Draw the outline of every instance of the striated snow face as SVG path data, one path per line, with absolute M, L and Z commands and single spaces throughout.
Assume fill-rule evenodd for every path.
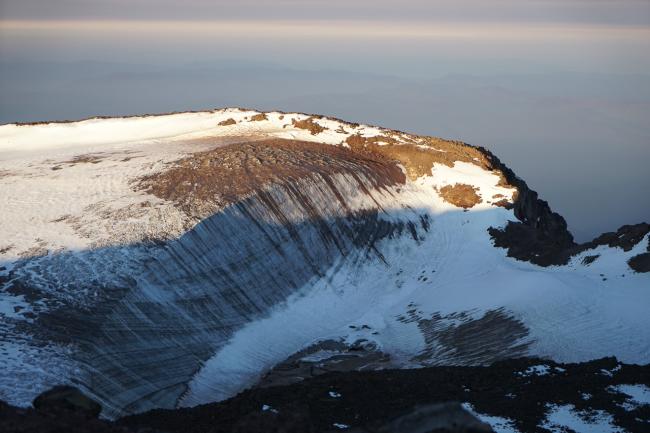
M 502 185 L 498 174 L 472 162 L 436 163 L 420 177 L 380 186 L 364 173 L 351 170 L 264 185 L 201 220 L 171 201 L 136 187 L 139 178 L 166 171 L 178 161 L 200 152 L 245 141 L 284 138 L 348 147 L 348 136 L 375 137 L 377 146 L 402 145 L 439 153 L 415 137 L 379 128 L 298 114 L 227 109 L 207 112 L 23 126 L 0 125 L 0 399 L 24 406 L 39 392 L 52 385 L 73 382 L 103 403 L 108 417 L 160 407 L 186 406 L 227 398 L 263 379 L 275 366 L 301 351 L 327 341 L 347 347 L 363 347 L 354 368 L 413 367 L 444 364 L 481 364 L 512 356 L 537 355 L 561 361 L 578 361 L 613 355 L 626 362 L 650 363 L 649 275 L 634 273 L 625 262 L 646 249 L 649 234 L 630 251 L 602 246 L 582 252 L 567 265 L 544 268 L 506 257 L 505 250 L 494 248 L 487 230 L 516 220 L 513 211 L 495 204 L 500 200 L 513 201 L 514 189 Z M 481 200 L 466 211 L 448 202 L 438 191 L 455 184 L 469 185 Z M 322 363 L 339 349 L 312 350 L 304 359 Z M 596 253 L 600 258 L 586 266 L 581 259 Z M 219 126 L 231 118 L 235 124 Z

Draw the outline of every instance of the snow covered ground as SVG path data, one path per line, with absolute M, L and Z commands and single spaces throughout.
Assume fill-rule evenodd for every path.
M 172 311 L 181 324 L 195 320 L 196 334 L 190 334 L 196 345 L 215 349 L 212 353 L 194 353 L 188 381 L 174 388 L 172 399 L 155 396 L 151 405 L 192 405 L 227 398 L 258 381 L 273 366 L 306 347 L 324 339 L 354 343 L 363 340 L 391 358 L 392 365 L 406 367 L 459 362 L 480 364 L 496 354 L 535 355 L 565 362 L 586 360 L 613 355 L 628 363 L 650 363 L 650 274 L 634 273 L 626 263 L 629 258 L 646 250 L 649 234 L 630 251 L 603 246 L 577 254 L 568 265 L 544 268 L 507 257 L 506 250 L 495 248 L 486 229 L 516 220 L 512 211 L 488 203 L 496 194 L 512 200 L 513 190 L 499 185 L 499 176 L 471 163 L 435 164 L 430 175 L 384 191 L 362 192 L 343 176 L 338 181 L 351 210 L 378 209 L 380 219 L 395 225 L 412 223 L 416 230 L 378 239 L 372 252 L 364 247 L 335 257 L 288 295 L 259 313 L 244 312 L 235 322 L 232 333 L 210 328 L 217 322 L 200 322 L 199 317 L 219 316 L 218 311 L 193 313 L 180 307 L 182 296 L 208 297 L 222 289 L 204 278 L 183 286 L 184 292 L 172 293 L 174 285 L 155 281 L 163 271 L 168 252 L 154 252 L 139 245 L 150 240 L 183 246 L 185 254 L 193 248 L 197 265 L 184 264 L 183 273 L 216 267 L 229 250 L 245 244 L 245 239 L 222 237 L 208 250 L 200 250 L 204 237 L 220 231 L 208 221 L 194 221 L 173 204 L 132 186 L 137 177 L 159 172 L 182 157 L 217 146 L 272 137 L 296 139 L 345 146 L 346 137 L 357 134 L 367 137 L 388 135 L 406 143 L 418 143 L 416 138 L 365 125 L 355 125 L 320 117 L 311 120 L 327 129 L 315 134 L 292 123 L 311 117 L 303 114 L 266 113 L 266 120 L 250 120 L 258 112 L 234 109 L 216 111 L 22 126 L 0 125 L 0 279 L 0 321 L 0 398 L 26 405 L 40 389 L 81 376 L 90 380 L 80 384 L 117 413 L 141 410 L 148 405 L 126 406 L 150 392 L 119 397 L 92 388 L 98 373 L 85 363 L 93 354 L 81 354 L 76 341 L 34 342 L 41 316 L 56 308 L 96 308 L 104 288 L 129 276 L 138 282 L 106 314 L 100 331 L 127 334 L 139 342 L 173 330 L 174 322 L 162 325 L 153 310 Z M 435 190 L 456 183 L 473 185 L 484 200 L 467 211 L 446 202 Z M 12 290 L 7 275 L 18 276 L 49 296 L 46 302 Z M 321 210 L 333 217 L 341 212 L 317 186 L 304 184 Z M 468 349 L 474 332 L 465 332 L 473 322 L 481 327 L 481 339 L 492 355 Z M 293 224 L 310 223 L 286 197 L 282 199 Z M 146 379 L 131 371 L 129 382 L 110 386 L 138 388 Z M 549 419 L 549 427 L 570 412 L 559 407 Z M 130 311 L 139 322 L 133 329 L 119 311 Z M 101 355 L 111 359 L 132 356 L 126 351 Z M 584 265 L 583 257 L 600 254 L 592 264 Z M 219 123 L 229 119 L 236 123 L 220 127 Z M 137 310 L 146 301 L 152 310 Z M 159 352 L 173 349 L 152 344 Z
M 552 406 L 550 412 L 547 416 L 547 420 L 540 426 L 554 433 L 561 433 L 567 431 L 567 428 L 577 433 L 621 433 L 625 431 L 614 425 L 611 416 L 605 412 L 599 411 L 592 413 L 582 413 L 578 411 L 571 405 Z
M 518 433 L 518 430 L 514 426 L 514 422 L 508 419 L 496 416 L 488 415 L 477 412 L 471 404 L 467 403 L 462 403 L 463 408 L 475 416 L 480 420 L 490 425 L 496 433 Z

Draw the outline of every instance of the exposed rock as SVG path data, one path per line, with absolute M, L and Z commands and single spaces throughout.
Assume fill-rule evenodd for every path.
M 581 244 L 581 250 L 595 248 L 601 245 L 606 245 L 610 247 L 616 247 L 621 248 L 625 251 L 629 251 L 644 238 L 646 234 L 650 232 L 650 224 L 646 223 L 641 223 L 633 225 L 626 225 L 622 226 L 615 232 L 604 233 L 588 243 Z
M 502 207 L 506 209 L 511 209 L 513 206 L 513 204 L 509 201 L 506 199 L 502 199 L 493 203 L 493 205 L 498 207 Z
M 604 233 L 593 240 L 579 245 L 571 249 L 568 253 L 571 256 L 589 249 L 594 249 L 600 246 L 607 246 L 611 248 L 619 248 L 627 252 L 636 246 L 650 231 L 650 224 L 646 223 L 640 223 L 633 225 L 625 225 L 621 227 L 615 232 Z M 650 240 L 649 238 L 647 249 L 648 252 L 639 254 L 629 259 L 628 262 L 629 267 L 639 273 L 650 272 Z M 599 255 L 590 255 L 583 258 L 583 264 L 587 265 L 593 262 Z
M 357 342 L 351 345 L 335 340 L 324 340 L 305 348 L 276 365 L 261 378 L 256 387 L 265 387 L 297 383 L 309 378 L 333 372 L 339 372 L 359 370 L 377 370 L 391 367 L 390 356 L 380 351 L 377 347 L 365 342 Z M 313 359 L 312 356 L 320 354 L 326 353 Z
M 634 271 L 642 273 L 650 272 L 650 253 L 642 253 L 631 258 L 628 262 L 628 264 Z
M 313 425 L 304 412 L 300 411 L 292 412 L 286 410 L 281 413 L 271 408 L 264 410 L 255 410 L 244 416 L 239 420 L 235 422 L 231 430 L 226 430 L 216 429 L 210 431 L 216 433 L 258 433 L 262 432 L 267 433 L 317 433 Z
M 517 222 L 509 222 L 504 229 L 492 228 L 488 230 L 494 241 L 495 246 L 508 249 L 508 256 L 543 266 L 565 264 L 568 260 L 567 250 L 576 245 L 563 217 L 551 210 L 547 202 L 538 198 L 538 194 L 529 188 L 525 182 L 516 176 L 512 170 L 486 149 L 480 148 L 486 154 L 492 165 L 504 175 L 504 182 L 517 188 L 513 209 Z
M 633 225 L 624 225 L 615 232 L 604 233 L 593 240 L 582 244 L 576 245 L 566 227 L 566 223 L 562 217 L 552 212 L 545 201 L 537 199 L 537 193 L 527 189 L 524 182 L 518 189 L 519 195 L 515 201 L 514 210 L 519 222 L 509 222 L 504 229 L 489 228 L 489 232 L 493 239 L 496 247 L 508 248 L 508 256 L 527 261 L 543 266 L 566 264 L 571 257 L 584 251 L 603 245 L 620 248 L 626 251 L 630 250 L 643 239 L 650 230 L 650 224 L 644 223 Z M 636 269 L 644 269 L 645 258 L 641 255 L 630 259 L 630 266 L 638 272 L 648 272 Z M 588 265 L 597 259 L 598 255 L 592 255 L 583 258 L 583 264 Z M 524 198 L 520 195 L 524 190 Z
M 298 120 L 292 119 L 292 125 L 297 128 L 302 129 L 308 130 L 312 135 L 316 135 L 326 130 L 327 128 L 322 126 L 315 122 L 313 116 L 303 120 Z
M 466 209 L 471 208 L 475 205 L 481 203 L 481 197 L 477 194 L 478 190 L 477 188 L 470 185 L 457 183 L 453 185 L 447 185 L 439 189 L 440 194 L 444 200 L 458 207 Z
M 37 411 L 45 413 L 53 413 L 61 411 L 66 411 L 75 412 L 86 416 L 95 418 L 98 417 L 102 410 L 101 405 L 96 402 L 85 395 L 77 388 L 70 386 L 57 386 L 37 396 L 33 402 L 33 406 Z
M 359 433 L 396 432 L 402 433 L 429 432 L 474 432 L 491 431 L 450 401 L 469 403 L 474 412 L 508 424 L 512 430 L 524 432 L 542 432 L 541 426 L 553 405 L 571 404 L 576 410 L 586 414 L 600 411 L 612 417 L 613 427 L 627 431 L 643 431 L 650 419 L 648 406 L 629 406 L 629 397 L 615 388 L 622 384 L 650 385 L 650 364 L 645 366 L 621 364 L 614 358 L 603 359 L 577 364 L 562 364 L 540 359 L 513 359 L 499 362 L 487 367 L 431 367 L 416 369 L 329 373 L 291 385 L 251 389 L 223 402 L 176 410 L 157 410 L 121 419 L 117 423 L 132 428 L 164 428 L 171 433 L 187 431 L 189 425 L 196 431 L 227 433 L 239 426 L 265 422 L 269 431 L 294 431 L 296 423 L 304 422 L 304 432 L 348 431 Z M 285 430 L 278 429 L 276 422 L 292 425 Z M 457 428 L 451 427 L 455 420 Z
M 265 113 L 259 113 L 252 116 L 251 115 L 250 121 L 261 121 L 268 120 L 268 118 Z
M 562 242 L 562 238 L 558 239 L 548 233 L 533 226 L 522 222 L 509 222 L 504 229 L 490 228 L 488 231 L 492 237 L 496 247 L 506 248 L 508 251 L 507 255 L 516 259 L 533 263 L 542 266 L 566 264 L 568 260 L 567 247 L 572 246 Z
M 509 256 L 544 266 L 567 263 L 568 257 L 567 250 L 575 246 L 572 236 L 568 230 L 565 219 L 551 210 L 547 202 L 539 199 L 537 193 L 529 189 L 526 183 L 515 175 L 513 171 L 504 164 L 488 150 L 479 146 L 473 146 L 460 142 L 431 137 L 418 137 L 423 141 L 419 146 L 405 145 L 389 135 L 366 138 L 359 135 L 352 135 L 345 141 L 351 148 L 358 151 L 368 151 L 384 155 L 397 161 L 405 167 L 409 178 L 413 180 L 425 175 L 430 175 L 434 163 L 443 164 L 452 167 L 457 161 L 471 163 L 494 173 L 501 178 L 500 186 L 515 188 L 514 203 L 504 199 L 497 202 L 496 206 L 512 208 L 518 221 L 510 222 L 504 229 L 492 228 L 489 231 L 497 247 L 507 248 Z
M 0 400 L 0 432 L 5 433 L 163 433 L 159 430 L 154 430 L 147 427 L 130 428 L 106 421 L 89 417 L 74 411 L 43 412 L 31 409 L 13 407 Z
M 370 152 L 379 154 L 398 162 L 405 167 L 409 179 L 414 180 L 422 176 L 430 176 L 434 164 L 441 164 L 452 168 L 456 162 L 464 162 L 473 164 L 487 170 L 494 170 L 493 165 L 482 148 L 472 146 L 462 142 L 448 140 L 432 137 L 417 137 L 395 132 L 391 135 L 388 131 L 386 134 L 372 137 L 364 137 L 358 134 L 349 136 L 345 142 L 354 150 L 358 152 Z M 502 178 L 502 173 L 496 169 L 495 173 Z
M 587 266 L 588 265 L 592 263 L 601 256 L 598 254 L 594 255 L 589 255 L 584 257 L 582 261 L 582 264 Z
M 219 126 L 226 126 L 233 125 L 237 123 L 233 118 L 229 118 L 225 120 L 218 123 Z
M 69 160 L 60 162 L 60 164 L 68 164 L 69 166 L 73 166 L 77 164 L 97 164 L 108 157 L 110 155 L 106 154 L 99 153 L 97 154 L 86 154 L 78 155 L 73 158 Z
M 329 145 L 291 140 L 272 139 L 260 141 L 236 144 L 216 148 L 211 151 L 196 153 L 175 163 L 171 168 L 141 179 L 137 186 L 161 198 L 175 202 L 186 212 L 195 217 L 206 218 L 222 207 L 233 203 L 271 184 L 295 184 L 296 180 L 319 175 L 327 179 L 337 173 L 349 173 L 356 177 L 364 176 L 371 180 L 376 188 L 406 182 L 403 173 L 393 161 L 378 154 L 364 154 Z
M 383 425 L 375 427 L 369 427 L 363 430 L 370 433 L 429 433 L 433 432 L 442 433 L 490 433 L 495 431 L 487 424 L 482 422 L 468 412 L 458 402 L 447 402 L 421 406 L 417 407 L 403 415 Z

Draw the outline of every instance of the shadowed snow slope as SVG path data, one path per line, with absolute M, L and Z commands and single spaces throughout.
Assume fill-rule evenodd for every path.
M 46 387 L 72 381 L 104 404 L 106 416 L 220 400 L 279 374 L 273 369 L 291 357 L 324 366 L 337 362 L 350 368 L 412 367 L 448 364 L 476 365 L 514 356 L 536 355 L 562 361 L 578 361 L 613 355 L 626 362 L 650 363 L 647 308 L 650 304 L 650 274 L 633 271 L 627 261 L 650 252 L 648 229 L 643 224 L 601 242 L 575 246 L 563 219 L 488 151 L 469 145 L 303 114 L 224 109 L 207 112 L 0 127 L 0 398 L 23 406 Z M 613 238 L 627 240 L 619 248 Z

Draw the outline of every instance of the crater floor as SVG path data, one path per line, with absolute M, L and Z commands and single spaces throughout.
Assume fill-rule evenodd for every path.
M 520 179 L 487 150 L 462 143 L 304 114 L 225 109 L 206 112 L 87 120 L 76 122 L 0 126 L 0 398 L 24 407 L 39 393 L 56 384 L 73 383 L 103 405 L 105 417 L 113 418 L 157 408 L 184 407 L 227 399 L 252 386 L 289 385 L 335 371 L 486 365 L 506 359 L 534 356 L 561 362 L 580 362 L 613 355 L 625 363 L 650 363 L 649 275 L 642 264 L 650 250 L 650 224 L 627 226 L 582 245 L 576 245 L 563 220 Z

